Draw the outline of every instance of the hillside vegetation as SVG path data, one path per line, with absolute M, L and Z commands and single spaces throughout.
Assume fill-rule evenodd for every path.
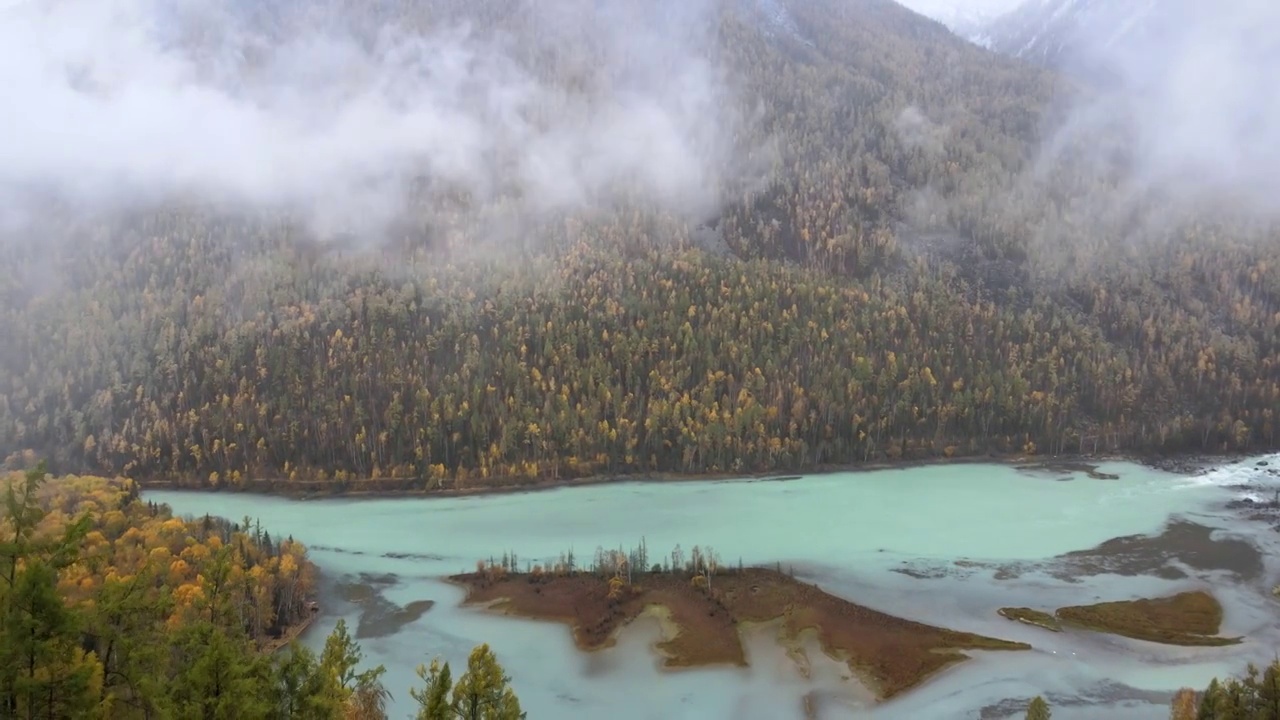
M 1275 447 L 1280 391 L 1280 281 L 1274 225 L 1227 212 L 1203 212 L 1148 193 L 1120 202 L 1125 179 L 1081 161 L 1033 162 L 1053 116 L 1054 78 L 972 46 L 888 1 L 720 3 L 704 49 L 732 78 L 747 121 L 731 137 L 741 154 L 768 163 L 760 183 L 729 174 L 717 179 L 715 208 L 691 214 L 639 193 L 586 209 L 528 210 L 517 187 L 481 201 L 465 192 L 421 187 L 404 215 L 365 249 L 317 240 L 305 223 L 270 213 L 237 213 L 193 203 L 86 216 L 52 212 L 3 243 L 9 270 L 0 283 L 0 450 L 49 456 L 54 468 L 218 488 L 270 477 L 281 487 L 394 478 L 396 487 L 456 487 L 621 473 L 766 472 L 889 459 L 1004 453 L 1238 451 Z M 516 55 L 535 73 L 573 92 L 589 93 L 609 78 L 591 76 L 593 45 L 586 41 Z M 428 25 L 462 12 L 487 31 L 519 34 L 533 4 L 437 3 L 435 16 L 384 8 L 404 22 Z
M 0 517 L 0 574 L 0 715 L 17 718 L 60 717 L 223 717 L 247 696 L 269 697 L 270 663 L 259 652 L 290 628 L 307 620 L 315 573 L 300 544 L 282 538 L 275 542 L 262 531 L 211 518 L 189 521 L 172 517 L 166 508 L 139 500 L 136 485 L 95 478 L 67 477 L 45 482 L 42 467 L 24 475 L 14 474 L 2 479 L 6 506 Z
M 312 617 L 315 570 L 302 546 L 291 539 L 273 538 L 254 523 L 233 524 L 217 518 L 187 519 L 174 518 L 167 507 L 139 500 L 136 484 L 93 477 L 47 478 L 43 466 L 0 479 L 0 716 L 17 720 L 60 718 L 115 720 L 201 718 L 211 720 L 385 720 L 388 692 L 381 682 L 383 667 L 360 669 L 364 656 L 341 619 L 318 654 L 290 640 Z M 452 716 L 515 720 L 524 716 L 492 651 L 485 644 L 472 651 L 466 671 L 453 683 L 448 664 L 418 668 L 426 687 L 409 690 L 421 705 L 420 720 L 444 720 Z

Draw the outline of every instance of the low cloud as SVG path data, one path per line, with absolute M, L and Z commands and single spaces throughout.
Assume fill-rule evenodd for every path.
M 1047 146 L 1045 161 L 1082 161 L 1123 173 L 1134 193 L 1155 193 L 1182 202 L 1229 207 L 1268 214 L 1280 213 L 1280 125 L 1280 34 L 1280 4 L 1270 0 L 1235 0 L 1221 4 L 1186 0 L 1166 0 L 1156 3 L 1116 3 L 1112 13 L 1081 29 L 1072 42 L 1077 49 L 1072 66 L 1087 68 L 1102 78 L 1102 90 L 1083 93 L 1069 120 Z
M 21 199 L 44 193 L 84 208 L 105 209 L 191 198 L 238 207 L 293 210 L 323 229 L 384 224 L 403 210 L 410 194 L 424 187 L 539 213 L 633 201 L 649 202 L 692 217 L 711 212 L 721 194 L 755 178 L 767 167 L 740 145 L 749 119 L 740 113 L 732 78 L 715 64 L 712 43 L 716 19 L 711 2 L 633 4 L 619 1 L 511 2 L 506 32 L 471 23 L 445 0 L 377 15 L 351 13 L 337 5 L 143 0 L 20 0 L 0 9 L 0 79 L 8 107 L 0 117 L 0 194 L 12 200 L 0 215 L 14 223 Z
M 896 119 L 894 125 L 900 139 L 907 148 L 919 148 L 931 154 L 943 152 L 947 132 L 945 128 L 937 125 L 930 120 L 916 107 L 912 105 L 905 108 Z

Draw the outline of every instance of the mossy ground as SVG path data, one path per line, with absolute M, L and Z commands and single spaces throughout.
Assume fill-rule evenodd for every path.
M 1062 632 L 1062 627 L 1058 620 L 1051 614 L 1029 608 L 1015 607 L 1002 608 L 998 611 L 1000 615 L 1006 618 L 1043 628 L 1055 632 Z
M 1170 645 L 1193 646 L 1219 646 L 1240 643 L 1240 638 L 1218 636 L 1223 614 L 1221 606 L 1210 593 L 1194 590 L 1163 598 L 1116 601 L 1060 608 L 1053 615 L 1027 608 L 1002 608 L 999 612 L 1004 617 L 1060 632 L 1063 625 Z

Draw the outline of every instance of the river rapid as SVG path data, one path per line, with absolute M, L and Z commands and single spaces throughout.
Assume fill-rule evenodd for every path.
M 356 632 L 368 662 L 386 665 L 392 718 L 411 717 L 415 666 L 440 655 L 460 671 L 472 646 L 486 641 L 495 649 L 531 719 L 803 718 L 804 697 L 822 718 L 1019 718 L 1029 696 L 1044 694 L 1056 718 L 1165 719 L 1169 697 L 1179 686 L 1203 687 L 1212 676 L 1240 672 L 1248 662 L 1267 664 L 1280 648 L 1280 605 L 1269 592 L 1280 579 L 1280 535 L 1271 521 L 1227 504 L 1245 497 L 1263 501 L 1280 485 L 1280 456 L 1239 461 L 1193 475 L 1179 475 L 1124 462 L 1103 463 L 1096 469 L 1117 479 L 1099 479 L 1076 467 L 959 464 L 809 476 L 797 479 L 613 484 L 478 497 L 298 500 L 222 493 L 147 491 L 146 498 L 171 505 L 178 514 L 257 518 L 276 538 L 290 535 L 308 545 L 322 573 L 322 616 L 303 639 L 317 648 L 341 616 Z M 979 652 L 902 696 L 877 706 L 841 665 L 810 649 L 812 671 L 806 679 L 767 635 L 745 638 L 751 667 L 664 671 L 652 647 L 662 631 L 656 619 L 643 619 L 625 630 L 614 648 L 587 655 L 574 649 L 568 627 L 461 608 L 462 590 L 439 579 L 513 550 L 521 563 L 551 563 L 569 549 L 588 562 L 597 547 L 633 547 L 643 536 L 652 558 L 697 545 L 713 547 L 725 564 L 777 565 L 861 605 L 931 624 L 1032 644 L 1028 652 Z M 1041 608 L 1164 595 L 1191 589 L 1210 589 L 1224 606 L 1223 635 L 1247 637 L 1241 645 L 1203 648 L 1174 647 L 1081 631 L 1054 633 L 1002 619 L 995 611 L 1004 605 Z

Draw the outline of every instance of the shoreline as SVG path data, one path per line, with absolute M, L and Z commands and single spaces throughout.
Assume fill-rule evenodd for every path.
M 280 637 L 272 639 L 262 645 L 259 652 L 265 655 L 272 655 L 288 647 L 295 641 L 300 640 L 305 633 L 310 629 L 319 616 L 319 612 L 309 612 L 305 619 L 288 627 Z
M 595 475 L 578 478 L 547 479 L 521 483 L 503 483 L 504 478 L 497 478 L 486 484 L 469 487 L 382 489 L 339 489 L 316 482 L 317 490 L 296 487 L 276 488 L 279 479 L 248 480 L 244 488 L 191 487 L 174 481 L 137 480 L 141 490 L 162 490 L 178 492 L 243 494 L 286 498 L 295 500 L 346 499 L 443 498 L 495 496 L 624 483 L 749 482 L 784 482 L 809 477 L 848 473 L 866 473 L 957 465 L 994 464 L 1010 466 L 1031 466 L 1077 465 L 1082 467 L 1109 462 L 1129 462 L 1153 469 L 1176 474 L 1193 475 L 1208 469 L 1274 453 L 1264 450 L 1256 454 L 1222 453 L 1141 454 L 1135 453 L 1036 455 L 1005 455 L 997 454 L 872 461 L 763 473 L 707 472 L 703 473 L 645 472 Z M 417 479 L 384 479 L 351 481 L 355 483 L 417 484 Z

